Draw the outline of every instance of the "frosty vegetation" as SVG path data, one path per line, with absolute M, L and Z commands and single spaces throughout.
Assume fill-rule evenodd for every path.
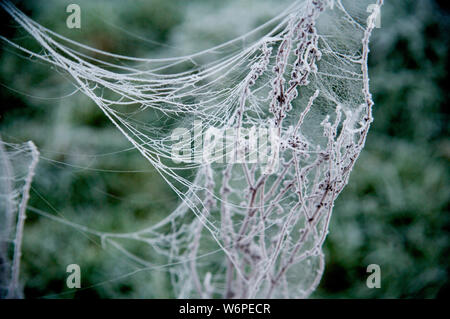
M 22 144 L 5 143 L 0 139 L 0 250 L 0 298 L 18 298 L 22 297 L 22 290 L 19 279 L 21 252 L 21 245 L 26 214 L 26 209 L 32 180 L 39 157 L 39 153 L 32 141 Z
M 370 1 L 299 0 L 294 2 L 280 14 L 251 32 L 219 46 L 188 56 L 158 59 L 135 58 L 101 51 L 73 41 L 49 30 L 29 18 L 7 1 L 1 6 L 36 40 L 42 50 L 35 51 L 2 37 L 3 41 L 29 58 L 49 64 L 68 75 L 76 87 L 95 102 L 112 123 L 160 174 L 181 199 L 179 206 L 164 219 L 150 227 L 130 233 L 103 233 L 61 220 L 67 224 L 100 237 L 103 245 L 113 247 L 148 269 L 156 268 L 169 272 L 175 295 L 182 298 L 288 298 L 307 297 L 318 287 L 324 268 L 322 246 L 327 234 L 334 201 L 346 185 L 353 166 L 363 148 L 372 118 L 372 99 L 370 94 L 367 64 L 369 41 L 382 1 L 377 1 L 375 11 L 367 12 Z M 217 160 L 174 162 L 172 133 L 176 128 L 194 126 L 201 121 L 203 128 L 214 127 L 216 133 L 209 137 L 223 147 L 216 150 L 219 158 L 228 156 L 223 132 L 234 128 L 242 132 L 251 127 L 265 127 L 276 132 L 277 151 L 263 170 L 259 164 L 249 160 L 237 163 Z M 167 264 L 162 267 L 132 254 L 121 245 L 121 239 L 139 241 L 167 259 Z M 253 149 L 244 133 L 233 141 L 240 155 L 246 157 Z M 192 134 L 183 143 L 190 146 L 198 142 Z M 193 148 L 194 156 L 202 156 L 201 150 Z

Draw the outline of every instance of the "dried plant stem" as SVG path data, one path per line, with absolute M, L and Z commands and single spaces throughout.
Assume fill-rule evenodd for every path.
M 22 297 L 20 290 L 19 284 L 19 280 L 20 266 L 22 242 L 24 227 L 26 216 L 26 211 L 27 203 L 29 199 L 29 193 L 36 166 L 38 162 L 39 158 L 39 152 L 33 142 L 29 141 L 28 144 L 29 148 L 31 149 L 32 159 L 28 169 L 28 173 L 25 179 L 25 183 L 22 190 L 22 195 L 18 211 L 16 231 L 14 242 L 14 250 L 12 268 L 11 280 L 9 285 L 7 298 L 18 298 Z

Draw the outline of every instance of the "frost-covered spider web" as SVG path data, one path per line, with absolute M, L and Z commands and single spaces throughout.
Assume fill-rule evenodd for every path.
M 23 144 L 5 143 L 0 137 L 0 298 L 17 298 L 22 296 L 22 290 L 19 281 L 21 250 L 21 245 L 24 223 L 26 216 L 26 208 L 31 184 L 39 157 L 39 153 L 34 145 L 31 141 Z
M 29 18 L 7 1 L 1 6 L 37 41 L 42 51 L 35 51 L 2 37 L 3 41 L 33 59 L 43 61 L 67 73 L 79 90 L 92 99 L 115 126 L 160 174 L 181 199 L 180 205 L 155 225 L 132 233 L 120 234 L 98 233 L 104 245 L 111 245 L 144 265 L 151 265 L 151 261 L 145 261 L 125 250 L 119 240 L 126 239 L 141 242 L 157 253 L 166 257 L 175 295 L 179 297 L 274 298 L 307 297 L 315 290 L 323 273 L 324 261 L 322 246 L 327 234 L 334 201 L 347 183 L 350 172 L 363 147 L 372 118 L 367 65 L 369 39 L 382 1 L 378 1 L 372 14 L 368 13 L 369 1 L 302 0 L 294 2 L 280 14 L 251 32 L 233 40 L 195 54 L 180 57 L 156 59 L 137 58 L 101 51 L 73 41 L 46 28 Z M 270 137 L 253 142 L 254 130 L 270 133 Z

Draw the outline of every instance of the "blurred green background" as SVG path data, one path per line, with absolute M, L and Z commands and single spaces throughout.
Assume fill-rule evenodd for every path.
M 364 149 L 352 173 L 349 184 L 337 200 L 325 248 L 326 270 L 321 283 L 313 298 L 433 298 L 448 295 L 450 160 L 448 75 L 449 13 L 440 2 L 420 0 L 387 1 L 382 9 L 381 28 L 375 30 L 371 41 L 370 66 L 371 88 L 374 98 L 374 121 Z M 46 65 L 20 57 L 3 42 L 0 51 L 0 130 L 3 140 L 10 142 L 34 141 L 42 154 L 28 205 L 95 229 L 112 232 L 136 230 L 157 220 L 176 205 L 177 198 L 136 150 L 130 150 L 130 145 L 91 101 L 80 93 L 60 99 L 75 89 L 64 75 Z M 267 20 L 290 1 L 180 1 L 176 0 L 126 1 L 77 1 L 82 11 L 82 29 L 67 29 L 65 7 L 74 1 L 16 1 L 18 7 L 41 24 L 70 38 L 106 51 L 139 57 L 165 57 L 195 52 L 239 35 Z M 86 298 L 91 297 L 130 298 L 172 297 L 168 274 L 162 270 L 144 271 L 124 277 L 139 267 L 112 248 L 103 249 L 98 239 L 28 211 L 24 238 L 21 277 L 26 297 Z M 1 11 L 2 35 L 18 41 L 33 40 L 17 27 L 8 15 Z M 78 263 L 82 270 L 82 289 L 75 292 L 66 288 L 66 264 Z M 381 289 L 368 289 L 366 267 L 373 263 L 381 266 Z M 145 247 L 132 247 L 134 252 L 146 257 Z M 163 264 L 152 256 L 152 262 Z

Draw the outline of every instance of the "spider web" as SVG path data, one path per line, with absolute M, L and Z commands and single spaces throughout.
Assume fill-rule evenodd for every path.
M 1 37 L 3 41 L 33 59 L 43 61 L 67 73 L 77 88 L 93 100 L 114 125 L 160 174 L 181 200 L 180 205 L 164 219 L 150 227 L 126 234 L 95 233 L 101 237 L 103 245 L 111 245 L 130 258 L 148 266 L 152 264 L 132 254 L 120 244 L 123 239 L 141 242 L 157 253 L 167 258 L 172 287 L 177 297 L 276 298 L 308 297 L 319 284 L 324 268 L 322 246 L 327 234 L 334 201 L 347 183 L 351 170 L 363 147 L 372 118 L 367 65 L 369 39 L 382 1 L 378 1 L 371 15 L 367 11 L 370 1 L 335 1 L 303 0 L 294 2 L 281 13 L 249 33 L 215 47 L 191 55 L 158 59 L 148 59 L 119 55 L 92 48 L 55 33 L 29 18 L 9 2 L 2 3 L 2 7 L 37 41 L 42 50 L 38 52 Z M 254 147 L 251 141 L 252 127 L 271 133 L 270 137 Z M 253 161 L 268 153 L 267 162 Z M 237 132 L 230 141 L 226 132 Z M 183 149 L 190 150 L 188 154 L 178 154 Z

